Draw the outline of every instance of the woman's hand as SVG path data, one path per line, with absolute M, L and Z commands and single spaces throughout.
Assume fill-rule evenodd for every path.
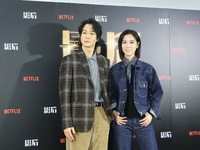
M 147 112 L 146 111 L 145 117 L 146 118 L 144 118 L 140 120 L 139 119 L 140 125 L 145 127 L 149 125 L 150 124 L 152 120 L 152 116 Z
M 113 114 L 117 123 L 117 124 L 122 125 L 126 124 L 127 120 L 126 121 L 127 117 L 122 117 L 118 116 L 121 114 L 117 111 L 115 110 L 113 110 Z

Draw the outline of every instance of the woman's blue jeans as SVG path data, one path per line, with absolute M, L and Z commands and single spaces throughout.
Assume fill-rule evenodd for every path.
M 158 150 L 157 142 L 156 139 L 153 126 L 151 122 L 147 127 L 142 127 L 138 121 L 142 118 L 128 118 L 128 123 L 127 121 L 126 125 L 118 125 L 116 122 L 115 127 L 115 138 L 117 146 L 117 150 L 134 150 L 134 148 L 132 146 L 133 138 L 133 134 L 137 135 L 136 136 L 136 139 L 140 148 L 140 150 Z

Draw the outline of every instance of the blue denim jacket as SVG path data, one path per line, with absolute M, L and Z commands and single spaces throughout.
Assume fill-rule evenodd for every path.
M 147 111 L 151 113 L 157 119 L 161 119 L 160 113 L 159 112 L 159 108 L 161 100 L 163 95 L 163 91 L 159 80 L 155 70 L 150 64 L 137 60 L 136 65 L 135 63 L 134 80 L 134 100 L 136 108 L 141 115 L 141 116 L 145 114 Z M 121 115 L 124 115 L 124 110 L 126 102 L 127 96 L 127 78 L 125 64 L 124 66 L 123 62 L 120 62 L 111 67 L 110 81 L 111 83 L 110 89 L 111 91 L 111 108 L 116 110 L 120 112 Z

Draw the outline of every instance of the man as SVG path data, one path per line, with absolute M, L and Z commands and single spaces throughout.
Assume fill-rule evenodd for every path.
M 80 39 L 79 47 L 80 49 L 72 54 L 65 56 L 62 61 L 60 71 L 59 85 L 59 89 L 61 108 L 61 114 L 64 133 L 66 137 L 66 146 L 67 150 L 106 150 L 108 143 L 109 125 L 110 123 L 107 115 L 105 115 L 109 112 L 109 96 L 108 92 L 109 88 L 108 86 L 109 78 L 109 60 L 103 56 L 96 53 L 97 42 L 101 39 L 102 30 L 100 24 L 91 18 L 90 19 L 84 20 L 79 27 L 79 31 Z

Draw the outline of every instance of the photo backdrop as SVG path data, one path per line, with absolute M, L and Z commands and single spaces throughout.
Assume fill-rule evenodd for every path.
M 5 2 L 1 1 L 0 4 L 0 108 L 0 150 L 9 150 L 13 149 L 20 150 L 65 150 L 65 137 L 62 131 L 61 126 L 58 89 L 58 80 L 59 68 L 62 57 L 77 49 L 78 27 L 82 20 L 92 17 L 102 25 L 103 29 L 103 33 L 101 43 L 99 50 L 101 54 L 109 58 L 112 66 L 120 60 L 118 54 L 117 44 L 118 38 L 121 32 L 126 29 L 134 29 L 139 33 L 142 41 L 141 60 L 149 63 L 153 65 L 157 72 L 164 91 L 164 96 L 160 107 L 160 111 L 163 118 L 159 121 L 153 120 L 154 125 L 159 147 L 159 150 L 195 150 L 199 148 L 200 144 L 200 121 L 199 117 L 200 97 L 200 71 L 199 67 L 200 61 L 200 11 L 190 10 L 159 9 L 153 8 L 114 6 L 61 3 L 33 2 L 17 1 L 19 2 Z M 115 145 L 111 137 L 109 149 L 115 150 Z M 137 144 L 133 143 L 137 150 L 139 150 Z

